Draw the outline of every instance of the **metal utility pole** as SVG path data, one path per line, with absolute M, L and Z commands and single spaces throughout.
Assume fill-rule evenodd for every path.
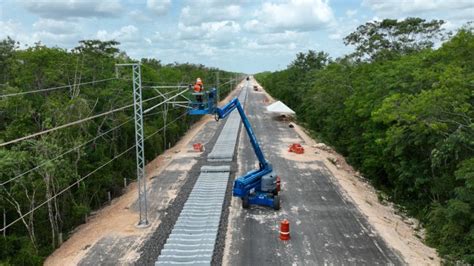
M 219 71 L 217 71 L 216 74 L 216 89 L 218 90 L 217 97 L 217 101 L 219 104 L 220 100 L 221 88 L 219 86 Z
M 4 227 L 3 233 L 3 237 L 6 238 L 6 228 L 5 230 L 6 226 L 6 213 L 4 208 L 3 211 L 3 229 Z
M 116 64 L 116 68 L 123 66 L 131 66 L 133 74 L 132 80 L 133 84 L 134 112 L 135 127 L 136 149 L 137 175 L 139 210 L 139 219 L 137 227 L 145 227 L 150 226 L 147 217 L 147 209 L 146 186 L 145 161 L 144 152 L 144 143 L 143 122 L 142 99 L 142 93 L 141 70 L 140 63 L 131 63 L 127 64 Z

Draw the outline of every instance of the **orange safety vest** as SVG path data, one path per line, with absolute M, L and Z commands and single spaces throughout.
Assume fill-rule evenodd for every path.
M 194 91 L 197 92 L 201 92 L 203 88 L 203 83 L 201 82 L 196 82 L 196 84 L 194 86 Z

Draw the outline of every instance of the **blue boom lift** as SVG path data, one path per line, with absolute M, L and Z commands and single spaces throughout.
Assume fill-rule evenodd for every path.
M 242 198 L 242 208 L 248 208 L 251 204 L 271 207 L 277 210 L 280 208 L 280 199 L 278 195 L 277 184 L 277 177 L 273 172 L 272 165 L 266 160 L 262 150 L 259 145 L 250 123 L 237 97 L 233 99 L 223 107 L 217 107 L 217 90 L 214 88 L 201 94 L 206 101 L 200 102 L 192 102 L 190 105 L 189 115 L 198 115 L 213 114 L 217 120 L 225 118 L 233 111 L 237 108 L 259 163 L 259 168 L 249 172 L 244 175 L 237 178 L 234 182 L 233 191 L 233 196 Z

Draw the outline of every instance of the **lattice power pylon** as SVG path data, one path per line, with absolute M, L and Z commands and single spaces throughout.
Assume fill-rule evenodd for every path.
M 139 218 L 137 226 L 140 227 L 147 227 L 149 224 L 147 214 L 146 178 L 145 168 L 144 145 L 143 120 L 142 99 L 142 93 L 141 70 L 140 63 L 131 63 L 129 64 L 117 64 L 116 67 L 125 66 L 131 66 L 133 74 L 132 80 L 133 84 L 134 112 L 135 129 L 136 147 L 137 177 L 138 188 Z

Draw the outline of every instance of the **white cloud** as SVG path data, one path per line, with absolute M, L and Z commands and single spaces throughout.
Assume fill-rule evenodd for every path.
M 138 28 L 132 25 L 128 25 L 123 27 L 118 30 L 111 32 L 110 33 L 105 30 L 99 30 L 96 35 L 96 37 L 100 40 L 106 41 L 107 40 L 114 40 L 118 41 L 122 43 L 132 43 L 137 42 L 141 40 L 139 33 Z
M 210 46 L 206 44 L 198 44 L 199 48 L 197 53 L 200 55 L 205 56 L 214 56 L 216 52 L 217 49 L 214 47 Z
M 32 40 L 37 41 L 41 41 L 41 42 L 46 44 L 51 45 L 62 47 L 73 47 L 77 42 L 80 38 L 77 34 L 56 34 L 46 31 L 37 31 L 39 32 L 34 32 L 32 36 Z
M 450 30 L 456 30 L 467 22 L 474 20 L 474 1 L 470 0 L 409 0 L 364 0 L 362 6 L 370 8 L 375 14 L 374 19 L 381 20 L 378 18 L 387 18 L 402 19 L 413 16 L 416 17 L 420 17 L 428 20 L 435 19 L 440 19 L 445 21 L 443 28 Z
M 285 44 L 297 42 L 301 43 L 302 41 L 303 43 L 307 36 L 307 34 L 305 33 L 293 31 L 284 31 L 286 32 L 276 33 L 270 33 L 264 34 L 258 37 L 259 43 L 264 44 L 274 44 L 276 43 Z
M 20 42 L 22 44 L 29 44 L 33 43 L 33 42 L 30 35 L 23 34 L 24 30 L 21 24 L 17 22 L 10 20 L 6 21 L 0 21 L 0 39 L 4 39 L 8 37 Z
M 470 14 L 466 13 L 467 17 L 464 18 L 470 19 L 474 18 L 474 1 L 470 0 L 395 0 L 364 0 L 362 5 L 371 9 L 379 16 L 384 17 L 390 16 L 393 17 L 397 17 L 411 15 L 418 15 L 426 13 L 441 12 L 445 14 L 449 11 L 455 11 L 451 14 L 455 15 L 455 12 L 466 10 L 470 10 Z
M 171 5 L 171 0 L 147 0 L 147 8 L 151 10 L 153 12 L 158 15 L 165 15 L 168 11 Z
M 150 40 L 155 41 L 153 42 L 158 42 L 166 40 L 166 39 L 163 35 L 163 34 L 157 31 L 151 36 Z
M 241 17 L 242 11 L 241 6 L 232 4 L 226 6 L 220 5 L 213 5 L 210 1 L 202 3 L 203 2 L 196 1 L 190 5 L 186 6 L 181 10 L 180 17 L 180 23 L 187 25 L 194 25 L 206 22 L 215 22 L 229 20 L 235 20 Z
M 364 22 L 358 20 L 360 19 L 356 17 L 350 18 L 352 17 L 338 17 L 335 23 L 329 27 L 328 32 L 329 30 L 328 38 L 331 40 L 338 41 L 342 43 L 342 39 L 346 36 L 350 34 L 352 32 L 356 30 L 357 26 Z M 371 19 L 374 20 L 378 20 L 376 19 Z
M 339 40 L 343 38 L 341 34 L 338 32 L 333 33 L 329 34 L 329 39 L 334 40 Z
M 57 28 L 56 30 L 51 27 L 48 29 L 52 31 L 43 30 L 39 30 L 29 33 L 25 29 L 22 24 L 9 20 L 7 21 L 0 21 L 0 39 L 4 39 L 8 36 L 15 40 L 15 41 L 19 41 L 21 45 L 28 45 L 30 46 L 37 42 L 40 42 L 51 46 L 68 47 L 72 47 L 81 37 L 75 32 L 63 32 L 62 29 Z M 45 21 L 40 23 L 46 23 Z
M 289 2 L 276 4 L 267 2 L 262 5 L 260 10 L 255 13 L 255 18 L 244 25 L 247 30 L 259 32 L 270 31 L 283 31 L 287 30 L 304 31 L 313 31 L 327 26 L 334 21 L 334 16 L 331 8 L 327 0 L 290 0 Z
M 254 19 L 250 20 L 246 22 L 245 21 L 244 27 L 246 30 L 251 31 L 257 31 L 258 27 L 259 27 L 260 23 L 257 19 Z
M 13 37 L 18 31 L 20 27 L 20 24 L 18 23 L 13 22 L 12 20 L 7 20 L 9 21 L 0 21 L 0 38 L 3 39 L 7 37 L 8 36 Z
M 286 65 L 296 52 L 312 49 L 328 51 L 334 57 L 339 56 L 349 51 L 350 47 L 344 46 L 341 39 L 366 21 L 375 18 L 404 18 L 410 16 L 419 16 L 426 19 L 442 19 L 447 21 L 444 28 L 455 29 L 468 18 L 474 19 L 473 0 L 395 0 L 366 0 L 356 1 L 364 4 L 341 5 L 329 0 L 184 0 L 180 1 L 162 0 L 133 1 L 127 0 L 25 0 L 13 1 L 3 0 L 0 10 L 0 16 L 4 20 L 0 24 L 0 37 L 9 35 L 23 43 L 31 44 L 39 40 L 50 46 L 69 48 L 81 39 L 98 38 L 102 40 L 115 39 L 123 44 L 119 47 L 132 56 L 141 57 L 157 56 L 164 62 L 187 62 L 200 63 L 245 70 L 254 69 L 275 68 L 277 64 Z M 257 64 L 248 64 L 249 60 Z
M 129 18 L 137 22 L 148 22 L 152 21 L 152 18 L 151 18 L 146 14 L 140 10 L 135 10 L 137 9 L 130 11 L 128 14 Z
M 355 15 L 356 15 L 358 11 L 354 9 L 347 9 L 345 13 L 347 17 L 351 18 Z
M 226 42 L 234 38 L 236 38 L 236 34 L 240 32 L 241 28 L 239 24 L 233 21 L 220 21 L 218 22 L 207 22 L 200 24 L 196 26 L 187 26 L 183 23 L 179 23 L 178 28 L 179 29 L 178 38 L 182 40 L 194 40 L 197 42 L 201 42 L 205 41 L 208 42 L 219 43 Z
M 21 2 L 27 10 L 44 18 L 57 18 L 80 17 L 114 17 L 119 16 L 123 8 L 119 0 L 106 0 L 102 1 L 84 0 L 66 0 L 68 1 L 60 0 L 25 0 Z
M 256 40 L 252 40 L 244 39 L 242 47 L 249 51 L 275 55 L 282 54 L 294 54 L 298 46 L 295 42 L 286 43 L 262 43 Z
M 33 29 L 40 31 L 48 32 L 52 34 L 70 34 L 77 33 L 79 30 L 78 24 L 75 22 L 66 21 L 62 21 L 50 19 L 45 19 L 41 18 L 33 24 Z
M 164 43 L 177 49 L 187 50 L 194 54 L 212 57 L 219 51 L 228 50 L 235 46 L 235 41 L 238 39 L 241 32 L 241 25 L 236 21 L 242 17 L 242 9 L 240 5 L 243 1 L 211 0 L 198 0 L 200 1 L 189 0 L 181 9 L 178 22 L 177 34 L 175 33 L 155 34 L 155 39 L 159 39 L 159 43 Z M 162 38 L 167 37 L 167 39 Z
M 308 42 L 308 33 L 303 32 L 289 31 L 279 33 L 268 33 L 260 34 L 253 38 L 243 38 L 242 42 L 242 46 L 247 49 L 281 54 L 284 53 L 289 53 L 294 54 L 296 49 L 304 49 L 310 45 Z

